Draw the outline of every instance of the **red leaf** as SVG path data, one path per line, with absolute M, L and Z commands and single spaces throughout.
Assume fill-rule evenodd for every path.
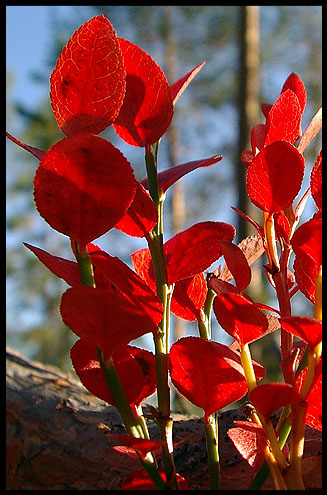
M 126 92 L 123 105 L 117 118 L 114 123 L 114 127 L 118 135 L 126 142 L 131 145 L 143 147 L 155 143 L 167 130 L 171 122 L 173 115 L 173 104 L 169 84 L 164 74 L 160 68 L 146 52 L 136 45 L 122 38 L 119 38 L 120 47 L 123 54 L 126 71 Z
M 170 352 L 170 373 L 173 384 L 181 394 L 194 404 L 202 408 L 207 416 L 240 399 L 247 393 L 248 388 L 240 361 L 239 354 L 233 351 L 224 345 L 197 337 L 185 337 L 175 342 L 172 346 Z M 255 371 L 262 376 L 263 367 L 255 365 Z
M 219 162 L 222 158 L 222 155 L 215 155 L 213 157 L 201 160 L 192 161 L 166 170 L 158 174 L 158 187 L 164 192 L 172 185 L 178 180 L 190 172 L 197 169 L 197 168 L 210 166 L 215 163 Z M 147 190 L 149 187 L 148 178 L 144 178 L 141 183 Z
M 162 303 L 147 284 L 132 270 L 118 258 L 112 257 L 107 253 L 103 251 L 98 251 L 91 254 L 92 261 L 95 266 L 108 281 L 110 285 L 115 287 L 117 291 L 127 297 L 133 303 L 141 307 L 151 320 L 156 326 L 161 321 L 163 314 Z
M 252 149 L 253 157 L 264 147 L 267 133 L 267 128 L 266 124 L 258 124 L 252 128 L 251 133 L 251 145 Z
M 251 270 L 245 255 L 239 246 L 230 242 L 226 241 L 220 241 L 220 244 L 224 258 L 225 258 L 226 264 L 235 281 L 238 291 L 241 292 L 248 286 L 251 280 Z
M 131 346 L 124 346 L 117 350 L 112 356 L 116 370 L 130 405 L 133 406 L 138 405 L 147 397 L 153 394 L 156 388 L 155 369 L 155 357 L 151 352 Z M 84 386 L 94 395 L 112 405 L 116 405 L 109 389 L 100 363 L 98 354 L 95 346 L 84 339 L 80 339 L 74 345 L 71 350 L 71 357 L 74 368 Z M 102 350 L 105 360 L 110 358 L 111 352 L 110 343 L 107 343 L 108 351 Z
M 140 183 L 137 182 L 136 192 L 132 203 L 125 214 L 114 227 L 131 236 L 142 237 L 148 234 L 157 223 L 158 219 L 158 214 L 157 209 L 152 199 Z
M 294 316 L 290 317 L 284 317 L 279 319 L 281 325 L 284 330 L 295 335 L 303 340 L 308 343 L 311 350 L 313 350 L 315 346 L 321 342 L 322 338 L 322 322 L 314 318 L 301 316 Z
M 306 105 L 307 97 L 305 87 L 301 79 L 298 75 L 293 72 L 288 76 L 288 77 L 285 82 L 282 89 L 281 93 L 285 92 L 288 89 L 292 90 L 296 95 L 298 99 L 301 108 L 302 114 L 304 111 L 304 109 Z
M 306 398 L 307 406 L 305 422 L 312 428 L 322 431 L 322 361 L 321 358 L 315 370 L 315 378 L 311 388 Z M 296 382 L 297 389 L 300 391 L 302 388 L 308 369 L 306 368 L 300 372 Z
M 142 469 L 131 472 L 126 479 L 121 488 L 123 490 L 157 490 L 157 489 L 154 483 L 147 472 L 143 469 Z M 176 478 L 178 482 L 180 490 L 189 490 L 188 485 L 185 479 L 177 473 Z M 165 474 L 163 471 L 159 470 L 159 471 L 162 478 L 166 483 L 167 479 Z
M 288 384 L 284 383 L 269 383 L 260 385 L 251 390 L 248 397 L 255 407 L 264 417 L 266 422 L 270 422 L 270 416 L 276 411 L 282 407 L 288 405 L 292 405 L 299 401 L 299 395 L 295 388 Z
M 58 277 L 64 279 L 67 284 L 71 286 L 81 286 L 81 283 L 79 271 L 77 263 L 60 257 L 55 256 L 41 249 L 24 242 L 23 244 L 34 253 L 43 264 L 53 273 Z
M 285 210 L 293 201 L 300 189 L 304 172 L 304 158 L 295 147 L 285 141 L 277 141 L 263 148 L 254 158 L 247 172 L 247 191 L 250 198 L 253 203 L 262 210 L 271 213 Z
M 122 105 L 125 92 L 125 69 L 122 55 L 117 37 L 111 23 L 102 14 L 91 19 L 81 26 L 73 35 L 64 48 L 59 57 L 50 79 L 50 95 L 51 103 L 55 117 L 59 126 L 66 135 L 76 134 L 86 132 L 98 134 L 111 124 L 117 116 Z
M 287 88 L 280 96 L 274 104 L 269 112 L 267 119 L 267 132 L 265 142 L 265 146 L 266 146 L 277 141 L 286 141 L 292 144 L 297 140 L 301 132 L 301 124 L 302 110 L 298 99 L 295 93 L 291 90 Z
M 197 321 L 200 317 L 200 311 L 203 307 L 206 299 L 207 291 L 207 284 L 203 274 L 201 273 L 192 277 L 182 280 L 176 282 L 171 302 L 171 311 L 174 315 L 179 317 L 188 321 Z
M 60 309 L 61 315 L 63 320 L 70 329 L 75 333 L 101 349 L 108 349 L 109 344 L 111 352 L 133 340 L 149 332 L 157 332 L 157 326 L 149 317 L 142 307 L 133 303 L 113 288 L 111 292 L 107 289 L 84 286 L 70 288 L 63 294 Z
M 166 260 L 168 283 L 175 283 L 176 281 L 188 278 L 202 272 L 221 256 L 222 252 L 220 245 L 220 240 L 226 240 L 231 241 L 235 234 L 235 230 L 233 226 L 222 222 L 211 222 L 209 221 L 196 224 L 182 232 L 176 235 L 164 244 L 164 251 Z M 154 273 L 150 253 L 148 249 L 141 249 L 131 255 L 134 268 L 139 275 L 147 282 L 150 287 L 155 287 L 155 282 Z
M 247 461 L 254 471 L 257 471 L 264 459 L 264 455 L 257 437 L 258 433 L 254 429 L 254 428 L 263 430 L 262 427 L 253 423 L 248 423 L 253 430 L 249 431 L 243 427 L 245 422 L 236 422 L 239 423 L 243 423 L 242 427 L 230 428 L 227 432 L 228 437 L 231 439 L 237 450 L 241 454 L 243 458 Z
M 161 441 L 150 440 L 139 438 L 130 437 L 127 435 L 123 435 L 107 433 L 106 436 L 107 437 L 118 441 L 120 445 L 131 448 L 135 451 L 139 452 L 142 457 L 146 457 L 148 452 L 154 451 L 162 446 L 165 443 Z
M 32 154 L 37 158 L 40 160 L 42 159 L 46 152 L 40 149 L 23 143 L 19 140 L 13 136 L 8 132 L 6 132 L 6 137 L 19 146 Z
M 311 173 L 311 182 L 310 180 L 311 193 L 317 207 L 321 212 L 322 208 L 322 150 L 320 152 Z
M 295 277 L 301 291 L 311 302 L 315 303 L 316 298 L 315 293 L 316 279 L 322 263 L 322 219 L 313 219 L 301 225 L 295 232 L 291 240 L 291 244 L 294 252 L 295 253 L 294 268 Z
M 180 79 L 171 85 L 170 90 L 171 88 L 171 94 L 173 102 L 174 106 L 175 105 L 177 101 L 189 84 L 197 74 L 206 62 L 204 61 L 189 72 Z
M 258 339 L 263 336 L 268 328 L 268 321 L 265 315 L 249 301 L 239 294 L 225 293 L 226 294 L 217 295 L 214 300 L 213 305 L 214 312 L 219 323 L 227 333 L 234 337 L 239 343 L 242 346 L 253 341 Z
M 244 255 L 249 266 L 253 264 L 264 252 L 263 240 L 261 235 L 255 234 L 256 235 L 248 236 L 245 238 L 237 245 L 241 250 Z M 221 270 L 215 270 L 213 275 L 219 276 L 220 279 L 224 281 L 228 281 L 233 279 L 233 276 L 228 267 L 226 263 Z M 262 227 L 258 226 L 259 227 L 262 229 Z
M 125 213 L 132 201 L 135 193 L 136 183 L 132 169 L 129 163 L 119 150 L 103 138 L 89 134 L 82 134 L 62 139 L 49 150 L 41 161 L 34 178 L 34 196 L 37 208 L 41 216 L 56 230 L 70 237 L 83 246 L 110 230 Z

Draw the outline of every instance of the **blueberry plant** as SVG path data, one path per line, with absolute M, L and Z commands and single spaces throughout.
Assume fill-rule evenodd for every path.
M 234 207 L 256 228 L 258 234 L 235 244 L 235 227 L 225 222 L 211 221 L 200 222 L 164 241 L 164 202 L 167 189 L 186 174 L 200 167 L 212 166 L 223 158 L 219 155 L 190 162 L 158 172 L 158 149 L 161 138 L 170 126 L 179 97 L 203 65 L 199 65 L 173 84 L 169 84 L 162 70 L 145 51 L 128 40 L 118 37 L 108 19 L 100 15 L 89 20 L 76 31 L 61 52 L 50 78 L 50 99 L 55 118 L 65 136 L 46 151 L 25 144 L 7 132 L 7 137 L 40 160 L 34 179 L 34 198 L 37 211 L 52 228 L 68 237 L 76 263 L 25 243 L 46 267 L 70 286 L 61 297 L 60 311 L 63 321 L 79 338 L 70 351 L 72 363 L 82 383 L 90 392 L 119 409 L 127 435 L 107 435 L 119 443 L 119 452 L 139 457 L 140 469 L 131 473 L 123 484 L 122 489 L 188 489 L 187 481 L 175 471 L 170 398 L 170 381 L 183 396 L 202 409 L 211 489 L 220 489 L 218 411 L 249 394 L 246 420 L 237 422 L 228 434 L 235 446 L 253 468 L 252 488 L 260 488 L 270 471 L 276 489 L 304 489 L 301 470 L 306 425 L 321 431 L 322 249 L 322 152 L 312 166 L 309 189 L 298 199 L 305 168 L 304 151 L 321 128 L 321 108 L 302 134 L 301 121 L 307 98 L 304 84 L 297 74 L 290 74 L 274 104 L 261 104 L 265 123 L 256 125 L 251 132 L 251 150 L 244 150 L 241 159 L 247 170 L 247 194 L 254 205 L 262 211 L 261 225 Z M 280 365 L 283 375 L 282 382 L 259 383 L 265 374 L 264 363 L 253 362 L 249 344 L 274 331 L 280 332 Z M 146 246 L 130 255 L 134 270 L 92 243 L 114 227 L 127 235 L 143 238 Z M 246 292 L 251 279 L 251 264 L 265 252 L 267 261 L 263 269 L 276 294 L 276 308 L 252 300 Z M 131 164 L 117 148 L 99 134 L 111 125 L 121 139 L 133 146 L 144 148 L 146 178 L 140 182 L 136 181 Z M 199 336 L 181 338 L 168 347 L 170 313 L 198 324 Z M 292 315 L 291 299 L 298 290 L 314 305 L 314 317 Z M 142 402 L 156 391 L 157 407 L 151 406 L 151 417 L 156 420 L 160 440 L 150 438 Z M 213 316 L 234 340 L 230 347 L 212 340 L 210 323 Z M 131 341 L 148 333 L 152 334 L 155 353 L 130 345 Z M 298 225 L 309 194 L 317 209 L 311 220 Z M 208 274 L 208 268 L 222 256 L 225 264 Z M 273 427 L 271 417 L 278 410 L 279 423 Z M 294 263 L 289 260 L 293 251 Z

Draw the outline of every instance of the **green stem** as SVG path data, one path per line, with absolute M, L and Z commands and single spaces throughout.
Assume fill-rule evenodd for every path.
M 93 268 L 92 262 L 86 248 L 83 249 L 79 244 L 75 242 L 75 247 L 76 257 L 78 264 L 82 285 L 87 286 L 95 287 Z
M 218 419 L 216 413 L 206 418 L 205 416 L 205 426 L 206 444 L 208 456 L 208 463 L 210 482 L 210 490 L 220 490 L 220 467 L 219 463 L 218 440 Z

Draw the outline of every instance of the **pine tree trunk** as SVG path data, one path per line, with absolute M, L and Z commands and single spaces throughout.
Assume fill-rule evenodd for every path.
M 115 408 L 94 397 L 78 382 L 55 368 L 28 360 L 16 352 L 7 350 L 7 490 L 118 490 L 128 474 L 139 467 L 138 461 L 112 450 L 113 441 L 104 435 L 109 430 L 116 433 L 124 433 L 121 419 Z M 183 441 L 176 447 L 175 456 L 177 470 L 187 481 L 192 489 L 208 489 L 208 479 L 203 419 L 174 414 L 174 442 Z M 252 470 L 238 454 L 227 436 L 227 430 L 233 426 L 233 420 L 243 418 L 238 410 L 222 413 L 219 423 L 222 489 L 239 490 L 246 489 L 252 478 Z M 308 437 L 305 450 L 304 477 L 307 488 L 321 488 L 321 470 L 320 466 L 321 444 L 321 435 L 316 430 L 308 429 Z M 151 438 L 158 438 L 155 422 L 149 420 L 149 427 Z M 271 480 L 266 480 L 265 489 L 273 488 Z

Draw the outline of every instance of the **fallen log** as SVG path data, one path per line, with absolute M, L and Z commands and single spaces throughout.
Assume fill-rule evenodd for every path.
M 124 428 L 117 410 L 92 395 L 77 381 L 56 368 L 28 360 L 15 351 L 7 350 L 7 396 L 6 413 L 7 435 L 7 490 L 118 490 L 130 472 L 140 467 L 138 460 L 119 453 L 111 447 L 118 443 L 105 436 L 108 431 L 124 434 Z M 177 471 L 186 479 L 191 489 L 209 489 L 209 483 L 203 422 L 201 418 L 173 414 L 174 424 L 175 459 Z M 229 490 L 246 490 L 253 478 L 253 471 L 246 461 L 239 455 L 227 434 L 227 430 L 233 426 L 233 420 L 245 419 L 239 410 L 231 410 L 221 414 L 219 422 L 219 441 L 222 489 Z M 305 488 L 317 490 L 321 489 L 321 433 L 308 427 L 307 432 L 303 465 Z M 148 422 L 151 438 L 158 438 L 157 426 L 151 418 Z M 272 479 L 268 478 L 263 489 L 273 489 Z

